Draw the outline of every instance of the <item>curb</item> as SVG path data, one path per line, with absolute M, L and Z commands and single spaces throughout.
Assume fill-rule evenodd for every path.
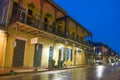
M 9 76 L 21 74 L 32 73 L 38 73 L 43 72 L 52 71 L 63 70 L 72 69 L 79 68 L 88 67 L 86 66 L 78 66 L 76 67 L 64 68 L 60 69 L 56 68 L 57 69 L 51 69 L 40 71 L 31 71 L 19 72 L 12 72 L 0 74 L 0 76 Z

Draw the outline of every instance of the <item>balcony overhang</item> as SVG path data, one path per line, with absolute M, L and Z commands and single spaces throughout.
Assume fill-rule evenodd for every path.
M 66 41 L 66 39 L 58 36 L 45 31 L 34 27 L 28 25 L 20 22 L 16 22 L 14 23 L 10 26 L 14 29 L 16 29 L 16 28 L 21 31 L 22 31 L 33 34 L 35 35 L 44 37 L 55 41 L 60 42 L 62 43 Z
M 11 24 L 11 28 L 20 30 L 21 31 L 22 31 L 33 34 L 39 36 L 46 38 L 47 38 L 56 42 L 63 43 L 64 45 L 67 40 L 68 42 L 68 44 L 72 46 L 73 46 L 74 43 L 76 46 L 82 46 L 84 48 L 92 49 L 90 46 L 80 43 L 70 39 L 61 37 L 51 33 L 45 31 L 38 28 L 33 27 L 23 23 L 19 22 L 15 22 Z
M 75 46 L 79 47 L 80 45 L 82 48 L 86 48 L 91 49 L 93 48 L 89 46 L 82 43 L 80 43 L 70 39 L 67 39 L 68 42 L 72 47 L 74 43 L 75 45 Z

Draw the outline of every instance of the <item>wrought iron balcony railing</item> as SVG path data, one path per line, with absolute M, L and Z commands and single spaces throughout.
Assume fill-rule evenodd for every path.
M 70 39 L 83 44 L 88 45 L 89 45 L 89 44 L 82 40 L 74 36 L 69 34 L 66 36 L 66 32 L 56 28 L 54 25 L 51 25 L 44 23 L 41 24 L 40 20 L 38 20 L 32 17 L 25 15 L 19 14 L 16 20 L 14 20 L 14 17 L 10 18 L 10 21 L 9 22 L 11 23 L 17 20 L 18 21 L 25 24 L 30 25 L 28 26 L 33 27 L 44 31 L 50 33 L 61 37 Z

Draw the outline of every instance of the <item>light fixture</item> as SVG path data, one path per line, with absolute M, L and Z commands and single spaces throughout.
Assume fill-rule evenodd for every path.
M 63 47 L 60 45 L 59 44 L 58 49 L 61 49 Z
M 66 41 L 65 44 L 68 44 L 68 41 Z
M 75 44 L 72 45 L 75 47 Z
M 103 53 L 99 52 L 99 56 L 100 55 Z
M 5 31 L 4 30 L 0 30 L 0 33 L 4 33 Z

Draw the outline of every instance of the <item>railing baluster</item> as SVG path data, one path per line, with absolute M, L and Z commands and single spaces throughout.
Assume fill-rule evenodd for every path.
M 66 36 L 66 33 L 60 30 L 61 29 L 56 29 L 54 25 L 51 25 L 43 23 L 43 25 L 40 24 L 39 20 L 33 19 L 29 17 L 26 15 L 24 15 L 20 14 L 20 10 L 19 13 L 17 21 L 21 22 L 22 23 L 26 24 L 32 27 L 39 28 L 37 29 L 43 30 L 52 34 L 53 34 L 57 35 L 61 37 L 68 38 L 77 42 L 90 46 L 90 45 L 78 37 L 74 35 L 74 36 L 69 34 L 69 36 Z M 10 18 L 9 22 L 11 23 L 14 21 L 10 21 L 14 19 Z

